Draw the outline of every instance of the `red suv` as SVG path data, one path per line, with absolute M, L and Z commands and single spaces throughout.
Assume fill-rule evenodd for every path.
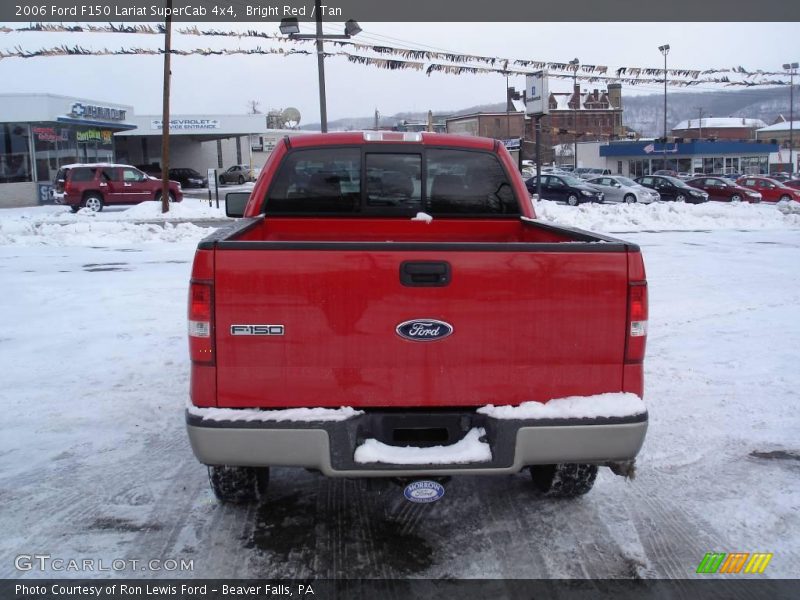
M 96 164 L 74 164 L 62 166 L 56 176 L 54 197 L 57 203 L 70 206 L 73 212 L 77 212 L 80 208 L 85 207 L 93 211 L 101 211 L 105 205 L 126 205 L 161 199 L 162 187 L 161 180 L 151 178 L 141 171 L 129 165 L 98 163 Z M 184 199 L 179 182 L 169 181 L 169 202 L 178 202 Z
M 767 177 L 759 176 L 743 176 L 736 181 L 737 184 L 744 187 L 761 193 L 763 202 L 773 202 L 793 200 L 800 201 L 800 190 L 789 187 L 780 182 Z

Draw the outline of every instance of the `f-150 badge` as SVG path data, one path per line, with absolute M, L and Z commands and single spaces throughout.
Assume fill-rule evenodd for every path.
M 282 325 L 254 324 L 238 324 L 230 326 L 230 333 L 234 336 L 280 336 L 284 335 L 284 326 Z
M 434 341 L 442 339 L 449 336 L 453 333 L 453 327 L 449 324 L 445 322 L 433 319 L 416 319 L 401 323 L 396 328 L 396 333 L 401 337 L 413 341 Z

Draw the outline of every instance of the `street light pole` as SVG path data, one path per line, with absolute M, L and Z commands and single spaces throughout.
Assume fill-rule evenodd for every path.
M 794 174 L 794 168 L 793 141 L 793 77 L 797 69 L 800 65 L 797 61 L 792 63 L 783 64 L 783 68 L 789 70 L 790 76 L 790 121 L 789 140 L 790 162 L 790 168 L 789 170 L 790 176 Z
M 578 115 L 578 110 L 580 107 L 580 92 L 578 89 L 575 107 L 573 109 L 573 123 L 574 127 L 573 138 L 573 174 L 578 167 L 577 146 L 577 141 L 578 129 L 577 125 Z M 579 65 L 579 59 L 575 58 L 568 63 L 573 66 L 574 71 L 573 76 L 573 94 L 575 94 L 575 89 L 577 85 L 577 72 Z
M 324 67 L 324 55 L 322 21 L 321 0 L 315 0 L 316 24 L 316 43 L 318 70 L 319 94 L 321 129 L 321 133 L 327 133 L 327 116 Z
M 663 130 L 663 136 L 666 144 L 667 130 L 667 56 L 670 49 L 670 45 L 663 45 L 658 47 L 662 53 L 664 57 L 664 107 Z
M 280 31 L 291 39 L 297 40 L 302 39 L 314 39 L 316 44 L 318 71 L 320 114 L 320 125 L 322 134 L 327 132 L 327 115 L 324 66 L 324 51 L 323 40 L 339 40 L 348 39 L 362 31 L 357 22 L 351 19 L 345 23 L 345 33 L 341 35 L 323 35 L 322 26 L 322 11 L 321 0 L 315 0 L 316 24 L 316 34 L 299 34 L 299 24 L 297 18 L 285 18 L 281 20 Z
M 668 81 L 667 72 L 667 55 L 671 47 L 667 44 L 658 47 L 664 57 L 664 107 L 663 130 L 664 163 L 662 168 L 666 169 L 666 157 L 667 149 L 666 145 L 667 139 L 667 79 Z

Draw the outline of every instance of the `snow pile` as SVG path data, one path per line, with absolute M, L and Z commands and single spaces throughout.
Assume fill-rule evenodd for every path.
M 782 213 L 786 215 L 793 214 L 800 214 L 800 202 L 794 201 L 786 201 L 777 203 L 777 209 Z
M 364 413 L 349 407 L 342 407 L 338 409 L 322 408 L 301 408 L 274 410 L 244 409 L 214 408 L 198 408 L 188 403 L 187 408 L 189 414 L 200 417 L 204 420 L 212 421 L 277 422 L 289 421 L 298 422 L 334 422 L 343 421 Z
M 639 396 L 629 393 L 607 393 L 591 396 L 576 396 L 550 400 L 546 403 L 536 402 L 526 402 L 516 406 L 498 406 L 490 405 L 479 408 L 477 412 L 496 419 L 571 419 L 613 417 L 624 417 L 642 414 L 646 412 L 646 405 Z
M 640 204 L 600 204 L 588 203 L 573 207 L 547 200 L 533 201 L 536 216 L 542 220 L 593 231 L 606 232 L 702 230 L 743 229 L 790 229 L 800 227 L 800 212 L 781 211 L 775 204 L 763 203 L 758 204 L 709 202 L 697 205 L 671 202 L 656 202 L 648 205 Z
M 487 462 L 492 459 L 491 449 L 488 443 L 479 440 L 485 433 L 484 428 L 472 428 L 463 439 L 452 445 L 428 447 L 423 448 L 410 446 L 402 447 L 391 446 L 374 439 L 368 439 L 355 450 L 354 461 L 361 464 L 372 463 L 378 463 L 402 465 L 461 464 Z
M 0 210 L 0 222 L 11 220 L 57 223 L 71 223 L 93 221 L 166 221 L 182 221 L 204 219 L 226 219 L 224 201 L 220 199 L 220 208 L 216 208 L 216 201 L 210 207 L 207 199 L 185 197 L 182 202 L 170 204 L 168 213 L 161 213 L 161 202 L 149 201 L 131 206 L 107 206 L 99 213 L 84 208 L 73 214 L 69 207 L 57 205 L 4 209 Z
M 211 233 L 209 228 L 199 227 L 190 223 L 138 224 L 126 222 L 100 221 L 87 221 L 62 225 L 54 223 L 19 219 L 21 220 L 0 220 L 0 245 L 11 245 L 34 246 L 38 245 L 55 246 L 95 246 L 137 244 L 157 242 L 197 242 Z

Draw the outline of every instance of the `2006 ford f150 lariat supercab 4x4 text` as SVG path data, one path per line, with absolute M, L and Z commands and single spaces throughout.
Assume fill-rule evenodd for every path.
M 212 488 L 220 501 L 251 501 L 264 492 L 271 466 L 302 467 L 333 477 L 434 478 L 461 474 L 510 475 L 529 468 L 535 488 L 554 496 L 573 496 L 590 491 L 600 465 L 629 476 L 647 430 L 647 413 L 643 400 L 643 361 L 647 328 L 647 286 L 639 247 L 616 239 L 539 221 L 513 159 L 499 142 L 483 138 L 422 133 L 359 132 L 298 136 L 278 143 L 250 195 L 228 194 L 227 214 L 245 218 L 201 241 L 195 254 L 189 296 L 189 339 L 191 359 L 191 399 L 185 418 L 195 457 L 208 466 Z

